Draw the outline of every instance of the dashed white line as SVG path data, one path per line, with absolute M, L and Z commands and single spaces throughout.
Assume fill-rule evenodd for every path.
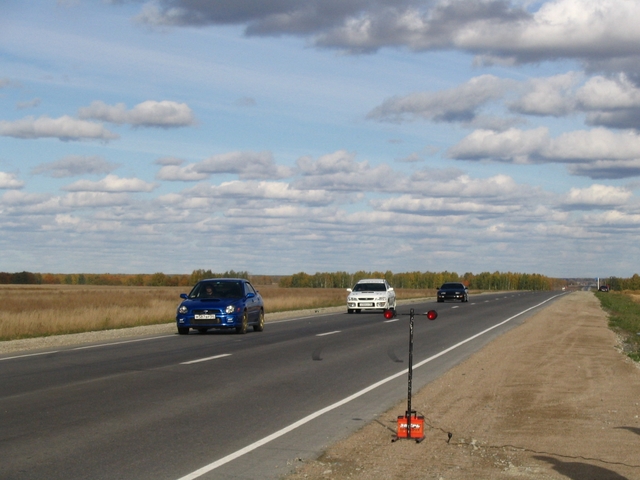
M 203 362 L 221 358 L 229 356 L 231 356 L 231 354 L 221 354 L 219 355 L 213 356 L 194 360 L 180 363 L 182 365 L 188 365 Z
M 304 425 L 326 413 L 346 404 L 363 395 L 407 373 L 409 369 L 406 369 L 379 381 L 335 403 L 315 412 L 272 434 L 220 459 L 182 477 L 177 480 L 193 480 L 200 477 L 205 474 L 214 470 L 225 464 L 250 452 Z M 446 349 L 435 355 L 424 360 L 413 366 L 414 370 L 490 331 L 503 325 L 525 313 L 530 311 L 562 295 L 562 294 L 552 297 L 538 304 L 524 310 L 491 327 L 468 338 Z
M 340 333 L 340 331 L 331 331 L 333 332 L 328 332 L 320 334 L 317 334 L 318 337 L 330 335 Z

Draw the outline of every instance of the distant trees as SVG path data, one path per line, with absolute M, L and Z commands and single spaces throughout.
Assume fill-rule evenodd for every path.
M 394 274 L 390 271 L 383 272 L 375 271 L 371 272 L 359 271 L 353 274 L 345 272 L 324 273 L 316 273 L 312 275 L 302 272 L 289 276 L 282 277 L 279 282 L 280 287 L 325 288 L 347 288 L 351 287 L 360 280 L 366 278 L 384 278 L 395 288 L 418 289 L 436 289 L 446 282 L 462 282 L 471 289 L 486 290 L 549 290 L 564 285 L 565 281 L 561 279 L 555 279 L 538 274 L 489 272 L 484 272 L 477 275 L 469 272 L 461 276 L 454 272 L 422 272 L 418 271 Z
M 461 276 L 455 272 L 424 272 L 416 271 L 399 273 L 361 270 L 354 273 L 343 271 L 308 274 L 304 272 L 283 276 L 251 275 L 246 271 L 231 270 L 221 273 L 214 272 L 210 269 L 198 269 L 189 274 L 167 274 L 160 272 L 149 274 L 90 274 L 86 273 L 72 274 L 33 273 L 24 271 L 15 273 L 0 272 L 0 284 L 47 284 L 129 286 L 191 286 L 203 279 L 228 277 L 247 278 L 257 285 L 277 284 L 282 288 L 349 288 L 363 278 L 385 278 L 393 287 L 408 289 L 436 289 L 442 284 L 450 281 L 461 282 L 475 290 L 548 290 L 566 286 L 567 281 L 538 274 L 503 272 L 484 272 L 476 274 L 468 272 Z M 636 274 L 629 279 L 610 278 L 608 282 L 614 289 L 640 290 L 640 276 Z
M 632 277 L 624 279 L 624 278 L 611 277 L 608 279 L 600 279 L 600 285 L 604 284 L 609 285 L 612 290 L 622 291 L 625 290 L 632 290 L 636 291 L 640 290 L 640 275 L 634 274 Z

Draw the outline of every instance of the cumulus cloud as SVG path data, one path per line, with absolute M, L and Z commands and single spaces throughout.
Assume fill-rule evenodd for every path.
M 149 183 L 137 178 L 122 178 L 115 175 L 109 175 L 98 181 L 80 180 L 63 188 L 64 190 L 72 192 L 149 192 L 154 190 L 158 185 L 154 183 Z
M 599 164 L 599 178 L 620 178 L 619 174 L 625 170 L 630 176 L 636 176 L 634 170 L 621 168 L 636 165 L 640 155 L 640 135 L 631 131 L 615 132 L 602 128 L 597 128 L 587 131 L 583 130 L 564 133 L 556 138 L 551 138 L 547 127 L 541 127 L 536 129 L 525 131 L 514 128 L 504 132 L 497 132 L 486 130 L 476 130 L 448 150 L 448 157 L 461 160 L 488 160 L 522 164 L 539 163 L 562 163 L 571 164 L 570 173 L 589 175 L 589 166 Z M 607 164 L 610 169 L 609 175 L 602 169 Z
M 4 172 L 0 171 L 0 189 L 12 190 L 15 189 L 20 189 L 24 187 L 24 182 L 18 179 L 16 174 Z
M 191 163 L 185 166 L 181 166 L 182 162 L 178 164 L 166 164 L 162 166 L 156 175 L 156 179 L 168 181 L 199 181 L 204 180 L 210 177 L 210 173 L 203 173 L 195 170 L 196 164 Z
M 333 199 L 326 191 L 318 189 L 298 189 L 288 183 L 280 182 L 233 181 L 231 182 L 225 182 L 220 185 L 212 185 L 200 184 L 184 193 L 188 196 L 231 199 L 235 200 L 239 199 L 246 200 L 248 199 L 309 204 L 317 205 L 330 203 Z
M 393 97 L 384 101 L 381 105 L 370 111 L 366 118 L 398 122 L 418 118 L 426 119 L 440 122 L 471 121 L 476 117 L 478 109 L 488 102 L 502 98 L 506 90 L 515 85 L 515 81 L 501 79 L 492 75 L 483 75 L 471 79 L 462 85 L 448 90 L 433 92 L 421 92 L 399 97 Z
M 589 62 L 601 62 L 616 59 L 627 60 L 638 57 L 637 47 L 640 36 L 637 26 L 640 22 L 640 6 L 635 0 L 557 0 L 538 3 L 502 0 L 343 0 L 339 2 L 280 0 L 270 0 L 261 2 L 235 1 L 185 2 L 181 0 L 160 0 L 146 3 L 137 20 L 154 25 L 197 26 L 234 24 L 245 25 L 246 35 L 280 35 L 285 34 L 310 37 L 315 45 L 346 50 L 353 53 L 372 52 L 385 47 L 406 47 L 417 51 L 437 49 L 461 49 L 477 54 L 486 62 L 538 62 L 546 59 L 577 58 Z
M 610 208 L 626 204 L 633 195 L 633 193 L 625 188 L 596 184 L 584 189 L 576 188 L 572 188 L 564 200 L 564 204 L 565 208 L 578 209 Z
M 340 150 L 330 154 L 324 155 L 315 160 L 307 156 L 299 158 L 296 163 L 302 177 L 294 180 L 293 185 L 299 189 L 325 189 L 329 191 L 356 192 L 369 190 L 384 191 L 398 189 L 396 176 L 389 165 L 380 165 L 373 168 L 367 161 L 359 162 L 355 161 L 355 153 Z
M 125 206 L 130 204 L 130 197 L 125 193 L 109 193 L 101 191 L 78 191 L 76 192 L 72 192 L 66 195 L 60 200 L 60 204 L 65 207 L 74 208 L 89 208 L 102 207 Z
M 272 179 L 285 178 L 290 176 L 292 172 L 289 168 L 276 164 L 274 160 L 273 155 L 269 152 L 236 151 L 212 156 L 198 163 L 193 165 L 192 170 L 200 174 L 236 174 L 242 179 Z
M 40 174 L 56 178 L 61 178 L 70 177 L 87 174 L 104 174 L 109 173 L 118 167 L 118 164 L 107 162 L 103 157 L 99 156 L 68 155 L 61 159 L 53 162 L 41 164 L 32 169 L 32 174 Z
M 21 110 L 24 109 L 34 108 L 40 105 L 41 104 L 41 100 L 40 98 L 36 98 L 29 101 L 23 102 L 18 102 L 16 105 L 17 109 Z
M 93 139 L 107 141 L 119 138 L 119 136 L 104 128 L 103 124 L 73 118 L 67 115 L 57 118 L 51 118 L 47 116 L 41 116 L 37 118 L 29 117 L 14 121 L 0 121 L 0 135 L 24 139 L 49 138 L 57 138 L 61 140 L 74 140 Z
M 568 72 L 568 73 L 545 78 L 538 78 L 530 80 L 526 87 L 528 91 L 517 100 L 509 103 L 510 109 L 515 112 L 531 115 L 548 115 L 557 117 L 566 115 L 575 111 L 576 103 L 572 93 L 582 75 L 575 72 Z
M 94 101 L 87 107 L 79 108 L 79 117 L 103 121 L 118 124 L 129 124 L 135 126 L 168 128 L 188 126 L 195 124 L 195 118 L 191 109 L 187 104 L 170 101 L 154 101 L 150 100 L 141 103 L 128 110 L 123 102 L 115 105 L 108 105 L 101 101 Z
M 640 130 L 640 89 L 624 72 L 612 77 L 595 76 L 587 81 L 584 86 L 579 89 L 576 95 L 577 102 L 582 110 L 588 112 L 587 123 L 614 128 L 632 128 Z

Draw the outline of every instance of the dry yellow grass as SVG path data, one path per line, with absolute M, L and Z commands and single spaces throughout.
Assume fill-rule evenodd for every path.
M 179 294 L 190 290 L 184 287 L 128 287 L 61 285 L 0 285 L 0 340 L 5 340 L 138 326 L 172 322 L 175 318 L 175 311 L 180 301 Z M 280 288 L 271 285 L 258 285 L 257 288 L 263 296 L 267 313 L 345 305 L 347 292 L 343 289 Z M 412 298 L 433 295 L 434 291 L 422 290 L 397 290 L 398 298 Z

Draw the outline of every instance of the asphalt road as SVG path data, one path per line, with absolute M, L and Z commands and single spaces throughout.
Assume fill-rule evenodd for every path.
M 418 389 L 464 359 L 495 337 L 545 306 L 563 292 L 524 292 L 471 296 L 468 303 L 426 303 L 398 307 L 398 317 L 387 321 L 381 313 L 353 314 L 339 313 L 267 323 L 264 332 L 171 335 L 65 348 L 57 352 L 0 356 L 0 479 L 137 479 L 269 479 L 283 477 L 301 459 L 314 457 L 328 445 L 361 427 L 408 397 L 409 309 L 414 308 L 413 389 Z M 430 322 L 421 314 L 436 308 L 439 319 Z

